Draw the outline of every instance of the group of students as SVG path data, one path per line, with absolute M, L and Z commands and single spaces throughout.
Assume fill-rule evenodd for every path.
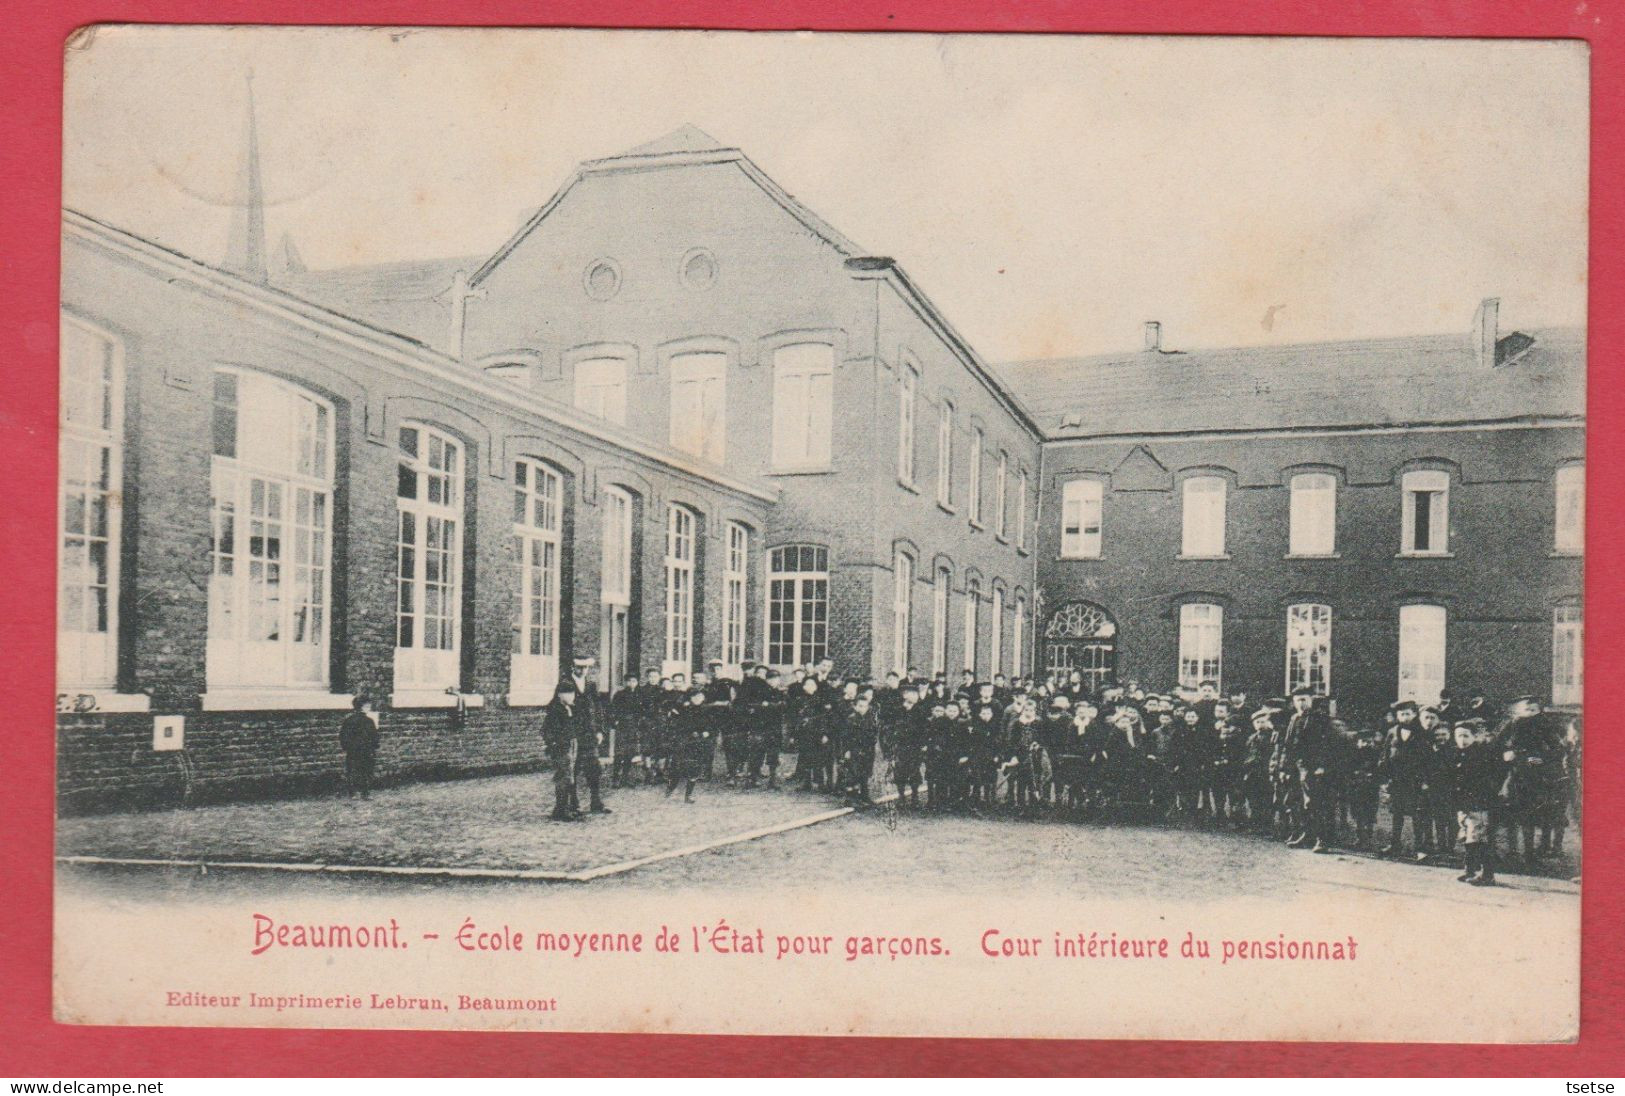
M 576 787 L 586 785 L 593 809 L 602 810 L 596 747 L 614 742 L 610 786 L 658 783 L 691 801 L 698 780 L 718 775 L 732 785 L 787 786 L 830 793 L 859 806 L 890 785 L 903 808 L 1216 822 L 1275 834 L 1291 845 L 1323 853 L 1339 845 L 1422 862 L 1451 858 L 1458 841 L 1463 845 L 1466 882 L 1493 884 L 1499 834 L 1530 863 L 1560 854 L 1571 812 L 1579 817 L 1578 721 L 1543 711 L 1536 697 L 1518 697 L 1497 717 L 1481 695 L 1424 707 L 1407 700 L 1392 704 L 1380 720 L 1357 728 L 1308 688 L 1256 704 L 1241 689 L 1222 694 L 1215 682 L 1154 694 L 1129 681 L 1088 688 L 1080 674 L 979 681 L 967 670 L 959 682 L 892 673 L 879 683 L 842 676 L 828 660 L 785 673 L 764 665 L 747 665 L 737 681 L 718 673 L 632 676 L 607 700 L 577 680 L 562 687 L 543 724 L 558 790 L 555 818 L 580 817 Z M 1392 827 L 1379 849 L 1378 808 L 1385 788 Z M 780 774 L 781 759 L 792 753 L 794 770 Z

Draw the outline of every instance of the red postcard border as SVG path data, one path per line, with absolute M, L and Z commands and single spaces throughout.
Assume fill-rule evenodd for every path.
M 1625 575 L 1605 565 L 1611 531 L 1625 527 L 1625 495 L 1620 476 L 1625 388 L 1612 384 L 1625 327 L 1625 205 L 1618 180 L 1625 179 L 1625 38 L 1618 9 L 1594 0 L 1373 0 L 1329 6 L 1321 0 L 1185 0 L 1152 5 L 1137 1 L 977 0 L 791 0 L 767 6 L 747 0 L 574 0 L 547 4 L 507 0 L 299 0 L 275 5 L 234 0 L 61 0 L 8 20 L 0 69 L 6 111 L 0 111 L 0 266 L 5 270 L 6 360 L 0 371 L 0 441 L 13 471 L 0 550 L 1 694 L 11 697 L 0 802 L 0 872 L 8 901 L 0 925 L 0 1077 L 348 1075 L 758 1074 L 869 1075 L 1535 1075 L 1617 1078 L 1625 1069 L 1625 933 L 1620 932 L 1625 794 L 1625 719 L 1599 702 L 1588 711 L 1581 1039 L 1573 1046 L 1501 1046 L 1077 1041 L 378 1032 L 76 1027 L 51 1022 L 52 732 L 55 415 L 63 49 L 74 28 L 94 22 L 613 26 L 778 29 L 1583 38 L 1593 50 L 1589 433 L 1590 523 L 1587 652 L 1599 694 L 1622 647 L 1619 608 Z M 1441 925 L 1441 944 L 1472 953 Z

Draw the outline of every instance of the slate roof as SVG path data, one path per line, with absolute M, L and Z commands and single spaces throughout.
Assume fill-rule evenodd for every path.
M 275 287 L 334 312 L 401 335 L 442 352 L 449 352 L 451 316 L 448 292 L 457 271 L 472 272 L 485 260 L 483 256 L 407 261 L 275 274 L 270 279 Z
M 1086 357 L 1031 360 L 999 365 L 998 373 L 1035 417 L 1045 437 L 1163 434 L 1220 431 L 1504 421 L 1585 415 L 1585 331 L 1581 328 L 1533 329 L 1533 343 L 1524 347 L 1511 331 L 1499 341 L 1508 361 L 1493 367 L 1478 363 L 1466 333 L 1304 344 L 1185 351 L 1142 351 Z

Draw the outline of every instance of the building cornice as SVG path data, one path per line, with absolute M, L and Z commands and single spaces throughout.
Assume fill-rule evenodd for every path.
M 1045 448 L 1051 447 L 1146 443 L 1162 441 L 1241 440 L 1253 439 L 1405 434 L 1424 432 L 1468 432 L 1492 430 L 1508 430 L 1584 428 L 1584 415 L 1556 415 L 1552 416 L 1520 416 L 1507 418 L 1447 421 L 1421 421 L 1382 424 L 1310 425 L 1251 430 L 1196 430 L 1149 433 L 1095 434 L 1081 437 L 1045 438 L 1042 443 Z

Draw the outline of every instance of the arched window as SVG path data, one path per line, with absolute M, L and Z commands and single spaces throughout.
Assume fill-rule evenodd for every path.
M 835 352 L 828 343 L 798 343 L 779 347 L 774 352 L 772 463 L 774 470 L 784 471 L 827 468 L 831 464 L 832 408 Z
M 110 338 L 65 316 L 61 323 L 61 376 L 59 451 L 58 681 L 63 685 L 110 687 L 115 684 L 117 659 L 117 611 L 122 495 L 122 366 L 118 345 Z
M 1071 602 L 1059 607 L 1049 620 L 1044 633 L 1046 671 L 1066 676 L 1075 670 L 1079 672 L 1086 687 L 1094 691 L 1114 674 L 1117 626 L 1111 615 L 1099 606 L 1088 602 Z
M 726 525 L 726 550 L 723 589 L 724 624 L 722 660 L 730 673 L 739 673 L 746 655 L 746 606 L 748 575 L 749 529 L 736 521 Z
M 257 373 L 222 367 L 213 375 L 213 453 L 211 463 L 212 571 L 210 583 L 206 673 L 210 693 L 245 688 L 306 689 L 327 687 L 333 474 L 333 417 L 329 403 L 287 382 Z
M 624 425 L 626 417 L 627 362 L 619 357 L 600 357 L 577 362 L 574 366 L 574 403 L 578 409 L 611 422 Z
M 630 492 L 618 486 L 608 486 L 602 491 L 601 568 L 602 660 L 606 680 L 619 686 L 630 666 L 630 612 L 639 571 L 633 560 L 634 499 Z
M 687 673 L 692 670 L 695 608 L 695 579 L 698 544 L 698 518 L 692 510 L 675 504 L 668 507 L 667 517 L 665 567 L 665 611 L 666 625 L 664 674 Z
M 1326 473 L 1304 473 L 1292 477 L 1290 484 L 1289 531 L 1289 554 L 1297 556 L 1330 556 L 1336 552 L 1336 477 Z
M 670 361 L 671 404 L 670 413 L 670 442 L 678 450 L 721 464 L 725 454 L 727 354 L 709 351 L 684 353 L 673 356 Z
M 912 590 L 914 582 L 914 558 L 907 552 L 899 548 L 894 555 L 893 643 L 892 668 L 899 674 L 905 673 L 909 664 L 912 621 Z
M 1332 639 L 1332 612 L 1329 606 L 1321 604 L 1295 604 L 1288 607 L 1286 634 L 1286 689 L 1289 694 L 1299 687 L 1308 687 L 1317 695 L 1328 695 L 1330 691 Z
M 829 568 L 827 548 L 813 545 L 787 545 L 772 549 L 768 555 L 768 584 L 767 662 L 780 668 L 815 663 L 825 658 L 828 650 L 828 602 Z
M 937 500 L 944 506 L 952 506 L 953 426 L 954 407 L 951 402 L 945 399 L 939 404 L 938 425 Z
M 461 599 L 464 504 L 462 446 L 446 433 L 421 423 L 406 423 L 398 431 L 397 635 L 394 663 L 395 689 L 409 704 L 415 699 L 443 696 L 447 689 L 460 686 Z
M 1569 707 L 1581 705 L 1583 697 L 1583 611 L 1580 603 L 1576 601 L 1557 605 L 1553 615 L 1553 660 L 1551 697 L 1553 705 Z
M 1584 549 L 1584 528 L 1585 524 L 1584 497 L 1585 468 L 1580 462 L 1562 465 L 1557 471 L 1555 479 L 1555 551 L 1561 554 L 1581 554 Z
M 966 586 L 964 614 L 964 653 L 963 668 L 975 672 L 977 667 L 977 653 L 979 622 L 979 583 L 973 579 L 967 582 Z
M 1178 680 L 1181 687 L 1196 688 L 1206 680 L 1222 685 L 1223 609 L 1221 605 L 1206 603 L 1187 603 L 1180 607 L 1179 630 Z
M 933 674 L 944 672 L 946 668 L 949 619 L 951 572 L 947 567 L 940 567 L 936 570 L 933 591 L 932 645 L 931 656 L 931 670 Z
M 1024 676 L 1025 632 L 1027 624 L 1027 608 L 1025 596 L 1018 593 L 1014 603 L 1014 613 L 1011 646 L 1011 674 L 1018 678 Z
M 1227 481 L 1219 476 L 1194 476 L 1184 480 L 1182 489 L 1183 509 L 1182 555 L 1189 557 L 1215 557 L 1224 555 L 1225 551 Z
M 1002 587 L 995 585 L 992 590 L 991 611 L 990 660 L 990 674 L 996 674 L 1003 671 L 1003 623 L 1005 594 Z
M 546 464 L 523 458 L 514 464 L 514 541 L 517 566 L 509 703 L 545 703 L 551 699 L 560 674 L 559 635 L 560 627 L 561 535 L 564 501 L 564 478 Z
M 1427 705 L 1437 704 L 1446 679 L 1447 631 L 1447 614 L 1443 605 L 1411 604 L 1400 607 L 1399 617 L 1397 698 Z

